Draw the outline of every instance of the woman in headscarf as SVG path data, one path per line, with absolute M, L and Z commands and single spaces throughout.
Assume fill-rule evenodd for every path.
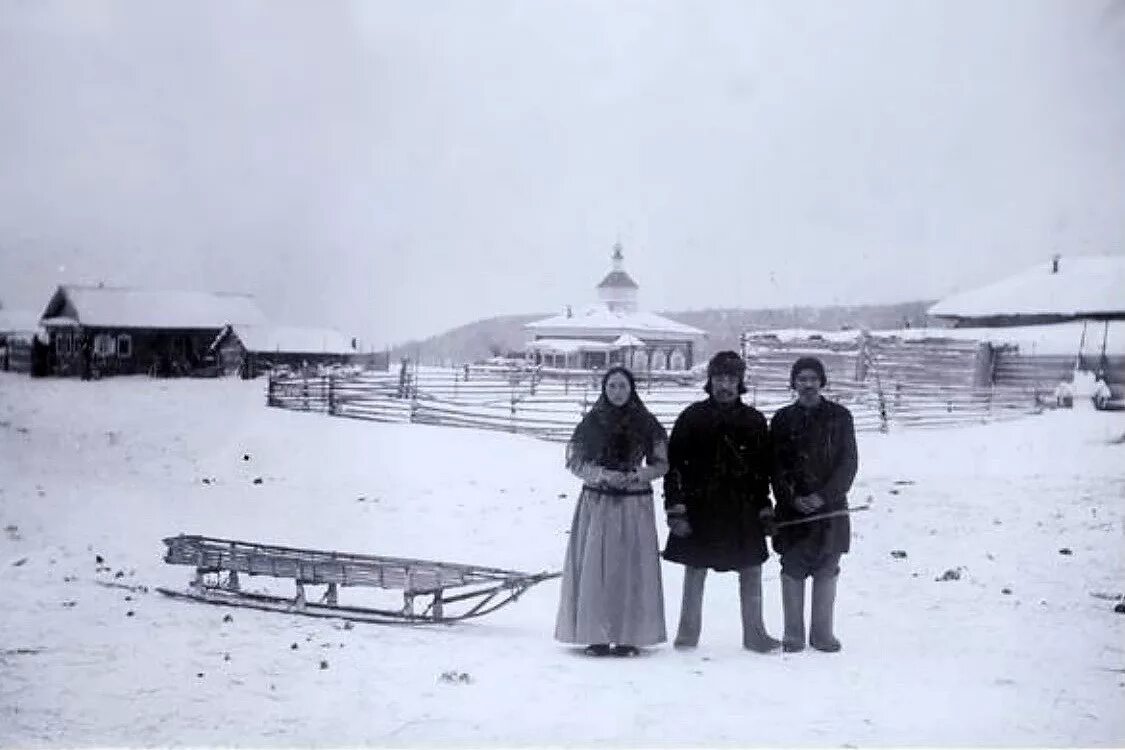
M 572 523 L 563 572 L 555 638 L 566 643 L 588 644 L 585 654 L 628 656 L 639 654 L 638 646 L 652 646 L 666 640 L 661 572 L 651 482 L 667 472 L 667 432 L 639 399 L 631 372 L 617 365 L 604 374 L 599 399 L 575 429 L 567 448 L 566 467 L 584 482 Z

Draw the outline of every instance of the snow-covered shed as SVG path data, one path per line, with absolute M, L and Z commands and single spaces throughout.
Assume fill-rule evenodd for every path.
M 12 370 L 22 372 L 29 372 L 31 368 L 31 357 L 32 341 L 39 327 L 38 316 L 32 311 L 0 309 L 0 370 Z
M 351 361 L 357 354 L 356 339 L 346 336 L 335 329 L 327 328 L 241 324 L 233 324 L 224 327 L 212 343 L 210 349 L 217 354 L 221 371 L 227 374 L 237 373 L 246 378 L 252 378 L 276 366 L 285 365 L 295 367 L 319 364 L 342 364 Z
M 1113 384 L 1125 383 L 1125 348 L 1120 344 L 1125 323 L 1125 255 L 1085 256 L 1067 257 L 1056 255 L 1052 260 L 983 287 L 954 294 L 932 306 L 928 314 L 962 328 L 996 328 L 999 336 L 1013 328 L 1024 331 L 1022 344 L 997 353 L 996 376 L 998 381 L 1056 382 L 1069 378 L 1075 369 L 1102 373 Z

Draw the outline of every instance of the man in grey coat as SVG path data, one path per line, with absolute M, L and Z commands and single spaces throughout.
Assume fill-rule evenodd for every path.
M 806 578 L 813 577 L 810 644 L 819 651 L 836 652 L 842 647 L 832 630 L 840 556 L 850 549 L 850 523 L 847 513 L 847 496 L 859 466 L 852 415 L 846 407 L 824 398 L 820 392 L 828 382 L 823 364 L 816 357 L 801 357 L 791 367 L 790 384 L 797 394 L 796 402 L 776 411 L 769 425 L 774 456 L 772 480 L 777 522 L 797 521 L 778 529 L 773 536 L 773 547 L 780 556 L 784 620 L 783 650 L 791 653 L 805 648 L 804 600 Z

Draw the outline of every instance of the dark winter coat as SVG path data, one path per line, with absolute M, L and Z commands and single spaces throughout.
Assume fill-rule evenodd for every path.
M 663 557 L 667 560 L 695 567 L 730 570 L 763 563 L 769 557 L 759 511 L 769 507 L 769 471 L 771 460 L 767 422 L 761 413 L 740 401 L 725 406 L 708 399 L 690 405 L 678 416 L 669 441 L 669 470 L 664 479 L 665 509 L 669 509 L 678 504 L 684 505 L 691 532 L 686 538 L 669 535 Z
M 778 522 L 799 518 L 804 515 L 792 504 L 795 497 L 816 493 L 826 502 L 815 514 L 847 508 L 847 495 L 857 471 L 858 459 L 852 414 L 847 408 L 821 397 L 818 405 L 810 409 L 794 403 L 778 410 L 770 422 L 770 434 L 774 455 L 772 482 Z M 774 550 L 781 554 L 800 541 L 813 541 L 821 554 L 844 554 L 850 548 L 850 521 L 846 515 L 778 529 L 773 538 Z

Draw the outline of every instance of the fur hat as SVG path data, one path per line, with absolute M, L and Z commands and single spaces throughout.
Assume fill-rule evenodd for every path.
M 716 353 L 710 360 L 707 367 L 707 381 L 703 389 L 711 395 L 711 377 L 718 375 L 730 375 L 736 377 L 739 382 L 739 393 L 745 393 L 747 389 L 743 381 L 746 368 L 745 362 L 739 354 L 733 351 L 727 350 Z
M 790 385 L 794 390 L 796 387 L 795 383 L 797 375 L 803 370 L 812 370 L 818 375 L 822 389 L 827 385 L 827 379 L 824 366 L 820 359 L 810 356 L 806 356 L 796 360 L 792 366 L 790 374 Z

